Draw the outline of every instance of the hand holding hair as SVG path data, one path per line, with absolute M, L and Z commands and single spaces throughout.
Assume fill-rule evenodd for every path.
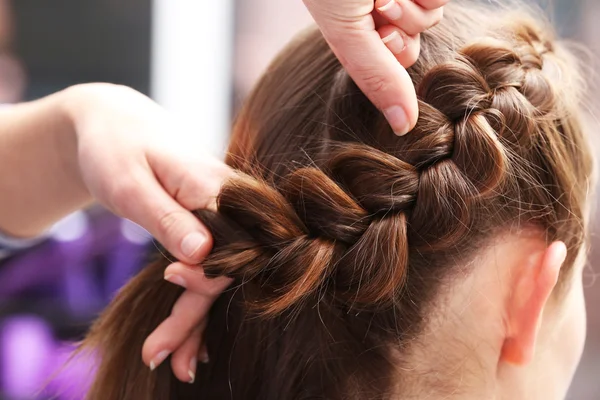
M 214 201 L 223 182 L 233 171 L 222 162 L 200 151 L 201 145 L 194 143 L 194 138 L 173 122 L 166 111 L 145 96 L 127 87 L 107 84 L 86 84 L 75 86 L 40 100 L 10 107 L 1 111 L 0 126 L 0 157 L 4 173 L 0 175 L 0 231 L 16 237 L 29 237 L 38 235 L 64 216 L 91 203 L 95 199 L 110 210 L 143 226 L 179 261 L 196 265 L 211 250 L 212 240 L 210 232 L 189 210 L 216 208 Z M 229 283 L 227 278 L 212 283 L 208 293 L 221 292 Z M 194 320 L 199 324 L 208 309 Z M 194 285 L 195 289 L 205 296 L 207 291 Z
M 94 197 L 116 214 L 132 220 L 150 231 L 178 261 L 166 272 L 165 277 L 182 286 L 187 286 L 180 276 L 168 271 L 184 268 L 199 278 L 189 279 L 192 291 L 186 291 L 181 297 L 172 314 L 149 339 L 162 349 L 158 353 L 143 357 L 151 367 L 156 366 L 167 348 L 179 349 L 173 357 L 174 368 L 183 356 L 186 367 L 182 375 L 186 381 L 194 378 L 188 372 L 191 358 L 198 353 L 200 338 L 212 302 L 231 283 L 228 278 L 220 278 L 210 281 L 203 279 L 202 268 L 194 266 L 208 254 L 212 246 L 211 232 L 189 210 L 216 209 L 215 199 L 224 180 L 232 174 L 232 170 L 222 162 L 197 150 L 201 148 L 189 136 L 180 136 L 177 128 L 164 110 L 144 96 L 128 88 L 98 85 L 78 89 L 94 93 L 89 98 L 92 104 L 72 104 L 71 107 L 82 107 L 90 112 L 78 111 L 76 122 L 79 135 L 79 163 L 83 180 Z M 195 329 L 183 329 L 179 320 Z
M 411 66 L 417 59 L 419 52 L 419 34 L 438 23 L 442 19 L 443 12 L 442 8 L 449 0 L 367 0 L 353 0 L 349 1 L 329 0 L 303 0 L 318 25 L 323 35 L 351 77 L 377 108 L 383 112 L 396 134 L 404 135 L 416 125 L 418 113 L 417 100 L 412 82 L 405 68 Z
M 149 231 L 179 260 L 196 264 L 211 248 L 210 232 L 188 210 L 211 207 L 223 181 L 232 171 L 224 163 L 195 149 L 201 148 L 190 135 L 180 135 L 184 128 L 177 127 L 162 108 L 145 96 L 127 87 L 108 84 L 95 83 L 75 86 L 37 101 L 17 105 L 0 111 L 0 155 L 5 173 L 0 175 L 0 231 L 16 237 L 29 237 L 38 235 L 64 216 L 91 203 L 94 199 L 118 215 L 134 221 Z
M 215 208 L 214 201 L 224 179 L 231 174 L 231 169 L 217 159 L 196 149 L 201 148 L 192 135 L 174 121 L 166 111 L 145 96 L 127 87 L 99 84 L 92 84 L 75 88 L 81 94 L 66 105 L 73 116 L 77 135 L 77 161 L 83 182 L 93 197 L 117 215 L 130 219 L 148 230 L 179 261 L 196 264 L 211 250 L 211 234 L 188 210 Z

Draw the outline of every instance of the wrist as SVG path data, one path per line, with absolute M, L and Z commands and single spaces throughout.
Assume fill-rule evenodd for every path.
M 19 237 L 30 237 L 38 235 L 54 223 L 75 210 L 85 207 L 93 200 L 80 168 L 80 158 L 76 125 L 76 111 L 73 105 L 79 98 L 75 90 L 67 89 L 44 98 L 12 107 L 6 110 L 0 122 L 2 133 L 0 139 L 0 157 L 3 164 L 10 173 L 0 174 L 0 220 L 1 230 Z
M 82 207 L 92 202 L 93 198 L 86 184 L 81 170 L 80 161 L 80 146 L 81 134 L 84 128 L 84 122 L 93 109 L 94 97 L 93 90 L 90 84 L 80 84 L 68 88 L 54 95 L 55 104 L 52 107 L 56 112 L 57 117 L 61 120 L 60 126 L 64 128 L 59 129 L 54 140 L 56 150 L 61 156 L 62 167 L 64 172 L 67 176 L 65 181 L 73 193 L 73 197 L 79 199 L 78 203 Z
M 60 111 L 68 120 L 77 136 L 82 132 L 84 122 L 93 111 L 97 109 L 98 103 L 101 103 L 102 99 L 112 95 L 116 91 L 129 88 L 108 83 L 85 83 L 72 86 L 60 92 Z

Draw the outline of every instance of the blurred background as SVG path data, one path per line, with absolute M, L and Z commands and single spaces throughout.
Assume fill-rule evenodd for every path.
M 222 0 L 215 2 L 184 0 L 17 0 L 0 0 L 0 103 L 11 103 L 38 98 L 77 83 L 95 81 L 105 81 L 128 85 L 150 96 L 189 123 L 191 134 L 201 135 L 208 149 L 219 155 L 225 150 L 231 118 L 249 90 L 272 58 L 292 36 L 312 21 L 300 0 L 273 1 L 261 0 Z M 120 286 L 141 267 L 154 244 L 148 234 L 133 224 L 115 217 L 98 207 L 68 217 L 54 228 L 46 239 L 33 248 L 0 261 L 0 400 L 80 399 L 85 386 L 87 369 L 77 364 L 57 373 L 73 349 L 72 342 L 81 338 L 89 324 Z M 588 340 L 584 357 L 569 398 L 577 400 L 598 400 L 600 396 L 600 289 L 593 282 L 597 268 L 594 264 L 600 243 L 595 226 L 590 265 L 586 278 L 589 323 Z M 539 0 L 562 35 L 584 43 L 597 55 L 600 48 L 600 2 L 596 0 Z M 598 103 L 595 78 L 590 76 L 590 127 L 598 129 L 594 113 Z

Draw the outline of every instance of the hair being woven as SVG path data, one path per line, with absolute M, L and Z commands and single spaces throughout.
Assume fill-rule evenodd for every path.
M 402 138 L 395 137 L 382 116 L 348 77 L 316 29 L 295 40 L 273 63 L 240 113 L 234 130 L 228 161 L 239 173 L 224 185 L 218 199 L 218 214 L 200 209 L 196 214 L 214 233 L 214 249 L 203 265 L 207 275 L 233 277 L 236 283 L 214 304 L 207 332 L 211 363 L 199 369 L 196 385 L 177 383 L 165 362 L 156 373 L 146 370 L 139 357 L 143 340 L 168 314 L 180 291 L 163 281 L 164 258 L 149 266 L 125 287 L 94 326 L 86 342 L 103 357 L 89 399 L 372 399 L 385 399 L 398 394 L 395 381 L 403 365 L 402 356 L 423 327 L 427 309 L 457 266 L 473 257 L 484 243 L 501 232 L 533 225 L 545 231 L 548 239 L 566 242 L 571 264 L 585 241 L 584 210 L 592 164 L 577 117 L 576 65 L 547 27 L 520 15 L 479 10 L 476 6 L 449 5 L 443 23 L 423 35 L 421 59 L 409 70 L 418 92 L 420 117 L 414 130 Z

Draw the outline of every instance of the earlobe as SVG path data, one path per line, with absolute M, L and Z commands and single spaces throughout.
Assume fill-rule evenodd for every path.
M 500 360 L 515 365 L 526 365 L 533 359 L 538 331 L 542 318 L 544 308 L 558 280 L 559 274 L 567 253 L 566 247 L 563 242 L 555 242 L 537 255 L 529 258 L 527 265 L 523 265 L 516 275 L 512 293 L 508 301 L 507 320 L 507 334 L 503 346 Z

